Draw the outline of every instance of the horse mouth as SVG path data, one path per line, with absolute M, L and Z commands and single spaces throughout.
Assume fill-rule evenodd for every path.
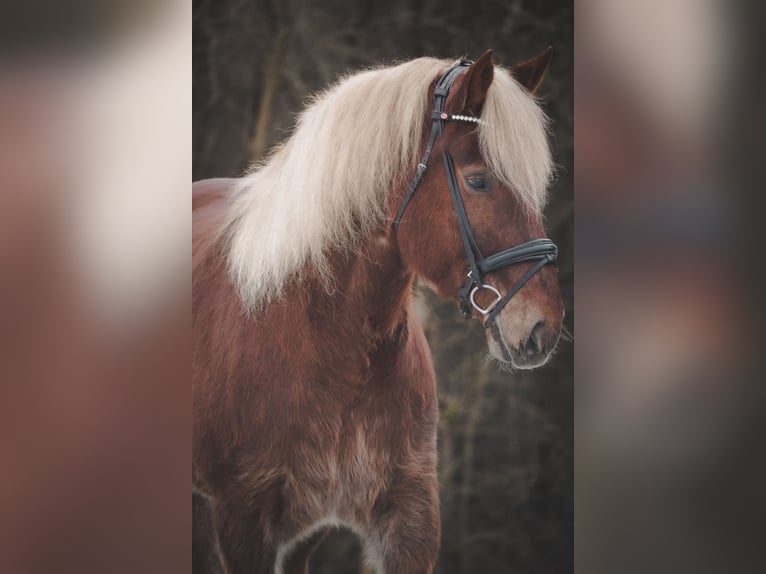
M 504 367 L 510 370 L 518 369 L 521 370 L 531 370 L 542 366 L 548 362 L 553 354 L 552 350 L 546 353 L 530 356 L 524 353 L 521 346 L 517 347 L 508 343 L 503 336 L 500 329 L 496 324 L 492 324 L 487 329 L 487 336 L 489 351 L 490 355 Z

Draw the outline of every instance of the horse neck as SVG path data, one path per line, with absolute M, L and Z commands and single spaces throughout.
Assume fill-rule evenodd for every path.
M 413 273 L 402 261 L 397 247 L 386 235 L 380 234 L 365 241 L 361 248 L 348 255 L 335 254 L 332 258 L 333 289 L 329 292 L 319 287 L 312 290 L 311 301 L 313 310 L 329 315 L 318 319 L 326 319 L 328 325 L 334 325 L 333 329 L 341 325 L 351 328 L 351 332 L 361 337 L 366 335 L 375 338 L 382 339 L 395 334 L 406 319 L 412 290 Z

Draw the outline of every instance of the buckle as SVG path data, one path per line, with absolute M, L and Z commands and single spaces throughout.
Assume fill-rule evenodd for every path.
M 472 306 L 482 315 L 488 315 L 496 306 L 502 298 L 502 296 L 496 288 L 487 284 L 483 284 L 474 286 L 470 293 L 469 299 Z M 475 301 L 475 292 L 485 289 L 492 291 L 497 298 L 488 307 L 484 308 L 480 307 Z

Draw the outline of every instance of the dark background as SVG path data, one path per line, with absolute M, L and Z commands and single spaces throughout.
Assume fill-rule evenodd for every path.
M 406 60 L 424 55 L 440 57 L 477 56 L 492 47 L 496 64 L 511 65 L 533 56 L 550 44 L 554 47 L 554 62 L 538 95 L 552 120 L 552 142 L 558 170 L 546 215 L 548 234 L 561 248 L 559 276 L 567 312 L 566 326 L 573 331 L 573 63 L 573 7 L 570 1 L 538 0 L 437 2 L 426 0 L 355 1 L 194 0 L 193 48 L 194 82 L 193 115 L 193 179 L 241 174 L 250 161 L 260 159 L 273 145 L 287 136 L 294 117 L 311 93 L 328 85 L 342 74 L 375 64 Z M 442 522 L 442 544 L 437 574 L 570 572 L 573 567 L 573 343 L 563 340 L 553 362 L 534 372 L 503 373 L 485 360 L 486 342 L 479 323 L 464 321 L 454 305 L 423 289 L 420 308 L 435 362 L 441 409 L 439 444 Z M 340 531 L 329 537 L 312 558 L 312 573 L 343 574 L 366 572 L 359 562 L 360 546 L 351 533 Z

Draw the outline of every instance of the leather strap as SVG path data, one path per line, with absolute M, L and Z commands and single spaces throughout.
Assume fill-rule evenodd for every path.
M 415 175 L 410 184 L 400 207 L 392 223 L 392 228 L 396 231 L 407 207 L 414 195 L 419 185 L 426 170 L 431 153 L 436 139 L 440 132 L 438 122 L 433 122 L 430 136 L 424 153 L 421 160 L 417 166 Z
M 400 207 L 392 223 L 392 227 L 396 231 L 407 207 L 414 195 L 420 183 L 425 172 L 436 140 L 439 135 L 443 135 L 443 124 L 445 120 L 442 116 L 447 97 L 454 82 L 458 75 L 473 62 L 461 60 L 459 64 L 449 69 L 438 81 L 434 91 L 434 110 L 432 114 L 433 123 L 430 135 L 423 155 L 417 166 L 415 175 L 410 184 Z
M 492 255 L 481 261 L 479 265 L 479 269 L 482 274 L 486 274 L 498 269 L 511 265 L 529 261 L 535 261 L 550 255 L 554 262 L 557 258 L 558 254 L 557 246 L 549 239 L 543 238 L 532 240 L 520 245 L 513 247 Z
M 551 256 L 545 256 L 545 258 L 541 259 L 524 274 L 514 285 L 507 294 L 502 297 L 496 304 L 490 313 L 488 314 L 484 324 L 485 328 L 489 327 L 507 304 L 532 277 L 546 265 L 554 262 L 556 260 Z

